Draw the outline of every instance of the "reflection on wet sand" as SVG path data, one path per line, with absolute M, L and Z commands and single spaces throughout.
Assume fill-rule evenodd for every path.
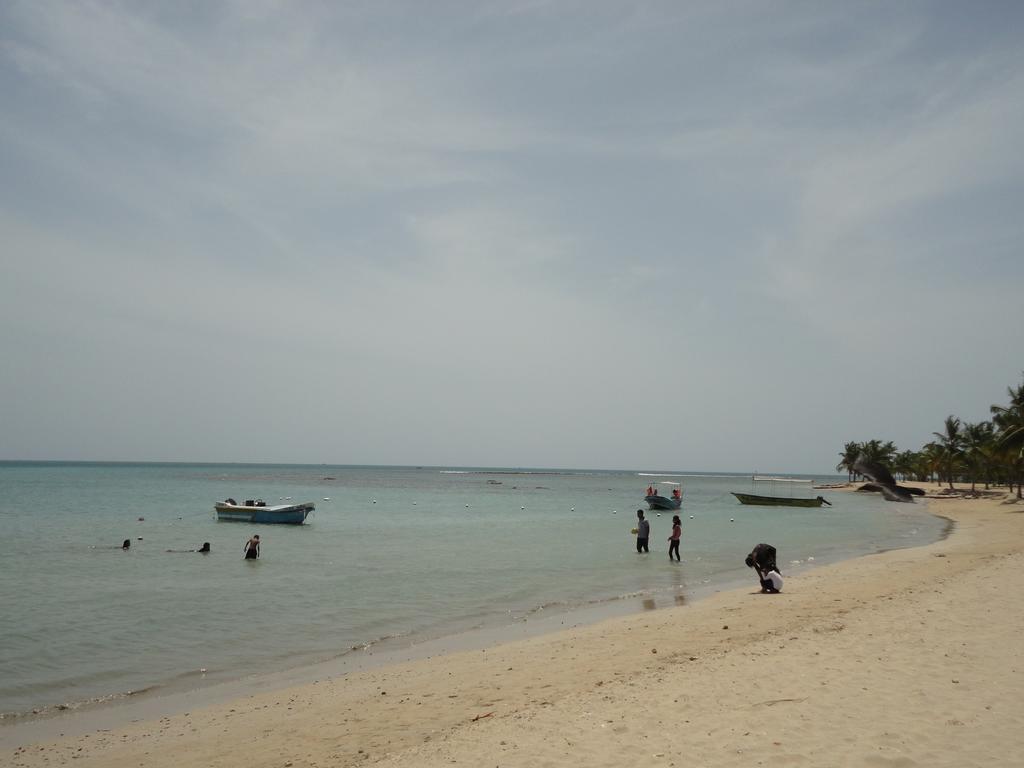
M 646 597 L 641 600 L 641 604 L 644 610 L 655 610 L 661 607 L 667 607 L 667 596 L 661 596 L 662 605 L 658 606 L 658 599 L 654 597 Z M 672 595 L 673 605 L 680 606 L 687 604 L 685 592 L 680 589 Z

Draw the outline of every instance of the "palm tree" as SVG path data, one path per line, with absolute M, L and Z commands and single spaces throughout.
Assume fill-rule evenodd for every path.
M 953 486 L 954 465 L 964 456 L 964 436 L 961 430 L 961 420 L 951 414 L 945 419 L 945 432 L 932 432 L 938 438 L 950 490 Z
M 941 484 L 941 477 L 937 475 L 937 471 L 941 469 L 943 451 L 941 446 L 933 441 L 924 445 L 920 453 L 921 459 L 921 466 L 924 471 L 924 475 L 929 483 L 934 479 L 937 484 Z
M 932 464 L 932 459 L 926 451 L 922 450 L 914 453 L 914 476 L 918 481 L 925 482 L 931 480 Z
M 918 471 L 920 463 L 920 454 L 908 450 L 897 453 L 894 458 L 892 470 L 894 474 L 901 475 L 903 480 L 912 479 L 919 479 L 918 475 Z
M 861 452 L 861 445 L 856 442 L 846 442 L 844 449 L 840 454 L 841 460 L 836 466 L 836 471 L 840 472 L 844 470 L 848 472 L 848 480 L 851 482 L 855 479 L 858 473 L 854 470 L 854 465 Z
M 1004 458 L 1008 471 L 1008 481 L 1011 493 L 1015 479 L 1017 483 L 1017 498 L 1022 498 L 1024 458 L 1024 383 L 1016 388 L 1008 387 L 1010 403 L 1007 407 L 992 405 L 989 410 L 993 415 L 993 422 L 998 431 L 996 437 L 996 446 Z
M 994 441 L 995 428 L 992 422 L 984 421 L 975 424 L 968 423 L 964 424 L 964 441 L 965 455 L 971 478 L 971 490 L 974 491 L 979 470 L 983 473 L 986 487 L 988 489 L 988 476 L 991 451 Z
M 876 439 L 873 439 L 860 446 L 862 455 L 868 460 L 883 464 L 887 467 L 891 467 L 898 449 L 891 440 L 884 443 Z

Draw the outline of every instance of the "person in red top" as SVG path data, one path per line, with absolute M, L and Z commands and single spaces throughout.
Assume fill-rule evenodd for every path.
M 678 488 L 674 488 L 672 494 L 673 498 L 676 499 L 680 499 L 681 497 L 681 490 Z
M 673 515 L 673 524 L 671 536 L 668 539 L 670 544 L 669 551 L 669 559 L 673 560 L 673 551 L 675 554 L 675 559 L 677 562 L 681 560 L 679 552 L 679 548 L 681 535 L 681 523 L 679 515 Z

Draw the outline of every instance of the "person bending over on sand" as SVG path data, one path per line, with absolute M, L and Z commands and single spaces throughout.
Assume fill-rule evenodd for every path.
M 260 538 L 258 534 L 254 534 L 247 542 L 244 548 L 245 555 L 245 559 L 256 559 L 259 557 L 260 543 Z
M 762 587 L 762 592 L 776 592 L 781 590 L 782 582 L 781 576 L 776 563 L 777 553 L 775 547 L 764 543 L 758 543 L 745 560 L 745 564 L 755 569 Z M 774 578 L 769 579 L 769 574 L 774 574 Z
M 668 540 L 670 544 L 669 551 L 669 559 L 673 560 L 673 552 L 675 555 L 675 560 L 680 561 L 679 549 L 681 533 L 681 523 L 679 515 L 673 515 L 673 522 L 672 532 Z
M 637 513 L 638 521 L 636 547 L 638 553 L 643 552 L 649 552 L 648 544 L 650 528 L 650 523 L 645 519 L 643 510 L 638 508 Z
M 768 571 L 761 583 L 762 589 L 762 593 L 778 593 L 782 591 L 783 581 L 781 576 L 777 570 L 773 569 Z

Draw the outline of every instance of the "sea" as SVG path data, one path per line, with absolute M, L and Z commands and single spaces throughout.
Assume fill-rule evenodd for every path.
M 754 481 L 750 475 L 704 472 L 221 464 L 0 462 L 0 725 L 141 695 L 152 696 L 358 656 L 386 647 L 407 647 L 473 631 L 513 629 L 550 616 L 604 608 L 622 613 L 682 604 L 721 589 L 756 583 L 743 558 L 760 541 L 776 545 L 784 577 L 865 553 L 927 544 L 942 537 L 947 523 L 928 514 L 926 504 L 886 504 L 878 495 L 812 490 L 808 482 Z M 278 503 L 312 501 L 317 507 L 302 527 L 218 522 L 212 505 L 229 497 Z M 667 495 L 677 486 L 683 491 L 681 564 L 666 557 L 673 512 L 645 511 L 651 521 L 651 554 L 637 555 L 632 529 L 649 483 Z M 740 506 L 731 491 L 800 496 L 823 495 L 833 505 L 817 508 Z M 263 540 L 260 560 L 243 560 L 243 544 L 256 532 Z M 846 477 L 794 475 L 797 479 L 835 482 Z M 212 553 L 195 552 L 206 541 Z

